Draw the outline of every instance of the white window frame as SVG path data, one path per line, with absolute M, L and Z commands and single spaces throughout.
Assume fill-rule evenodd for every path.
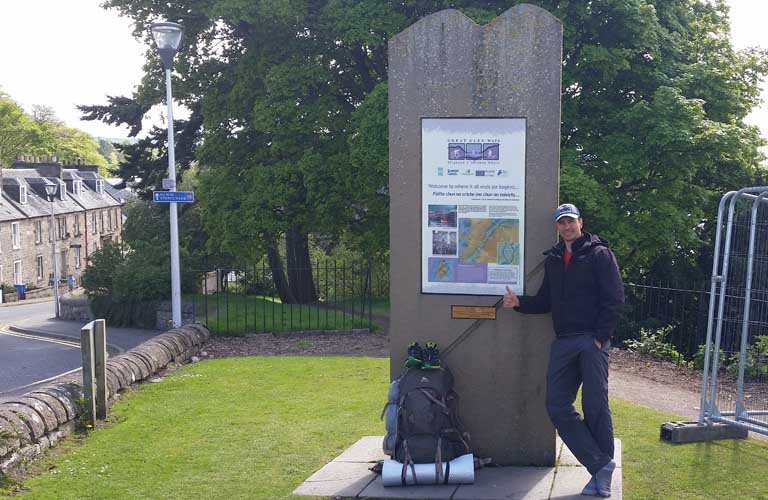
M 96 180 L 96 192 L 100 194 L 103 194 L 104 190 L 104 181 L 102 180 Z
M 3 266 L 4 265 L 0 264 L 0 283 L 3 283 L 4 281 L 3 270 Z
M 104 216 L 104 212 L 102 209 L 100 212 L 99 210 L 100 218 L 100 233 L 104 233 L 105 231 Z
M 112 231 L 113 228 L 112 223 L 112 210 L 110 209 L 107 210 L 108 220 L 108 231 Z
M 92 234 L 96 234 L 97 232 L 97 224 L 96 213 L 94 210 L 92 213 L 91 211 L 92 233 Z
M 93 251 L 95 252 L 99 250 L 98 243 L 99 242 L 95 241 L 93 243 Z
M 64 181 L 60 180 L 58 181 L 59 191 L 58 189 L 59 196 L 62 201 L 67 199 L 66 198 L 67 194 L 66 184 Z
M 73 180 L 72 185 L 72 193 L 76 196 L 80 196 L 82 191 L 82 181 L 80 180 Z
M 34 223 L 35 243 L 38 244 L 42 243 L 42 219 L 38 219 L 34 221 Z
M 20 185 L 20 192 L 19 190 L 20 198 L 20 204 L 25 205 L 27 204 L 28 200 L 28 196 L 27 187 L 24 185 Z
M 22 260 L 15 260 L 13 263 L 13 276 L 14 284 L 23 284 L 23 275 Z M 17 270 L 18 267 L 18 272 Z
M 12 248 L 15 249 L 21 249 L 21 245 L 20 222 L 12 222 L 11 226 L 11 230 Z
M 75 268 L 80 270 L 81 266 L 81 247 L 74 247 L 75 263 Z
M 44 272 L 43 265 L 43 257 L 42 255 L 38 255 L 37 257 L 36 255 L 36 262 L 37 280 L 39 281 L 43 279 Z
M 79 216 L 77 213 L 74 216 L 73 227 L 74 235 L 79 237 L 80 233 Z

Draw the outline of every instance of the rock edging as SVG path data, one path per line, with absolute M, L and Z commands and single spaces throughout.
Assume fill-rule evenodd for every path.
M 0 399 L 0 476 L 18 468 L 56 444 L 59 440 L 74 431 L 81 414 L 82 384 L 78 382 L 58 382 L 36 389 L 18 397 Z M 210 337 L 209 329 L 199 324 L 190 324 L 161 334 L 124 353 L 110 358 L 106 363 L 108 396 L 111 404 L 118 392 L 152 376 L 172 363 L 184 363 L 199 353 L 201 347 Z

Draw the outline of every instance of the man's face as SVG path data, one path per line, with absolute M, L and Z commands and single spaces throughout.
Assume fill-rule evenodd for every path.
M 563 216 L 556 223 L 556 225 L 558 232 L 564 241 L 570 243 L 578 239 L 582 234 L 583 221 L 581 218 L 577 219 L 567 216 Z

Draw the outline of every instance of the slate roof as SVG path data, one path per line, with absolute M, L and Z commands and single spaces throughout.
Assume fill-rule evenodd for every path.
M 7 220 L 23 218 L 31 218 L 50 215 L 50 206 L 45 189 L 45 185 L 58 183 L 61 189 L 54 200 L 54 209 L 56 214 L 62 214 L 121 206 L 122 204 L 118 196 L 111 195 L 109 186 L 100 175 L 94 172 L 65 168 L 61 169 L 61 180 L 57 177 L 44 177 L 34 168 L 20 168 L 2 169 L 2 196 L 0 204 L 0 220 Z M 19 192 L 21 186 L 27 186 L 27 203 L 21 204 Z M 79 196 L 72 193 L 73 182 L 83 180 Z M 97 181 L 101 181 L 104 188 L 102 194 L 96 191 Z

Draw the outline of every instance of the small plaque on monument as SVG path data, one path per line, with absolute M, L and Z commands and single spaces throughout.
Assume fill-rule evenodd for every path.
M 496 307 L 492 306 L 474 306 L 452 305 L 451 308 L 451 319 L 481 319 L 496 320 Z

